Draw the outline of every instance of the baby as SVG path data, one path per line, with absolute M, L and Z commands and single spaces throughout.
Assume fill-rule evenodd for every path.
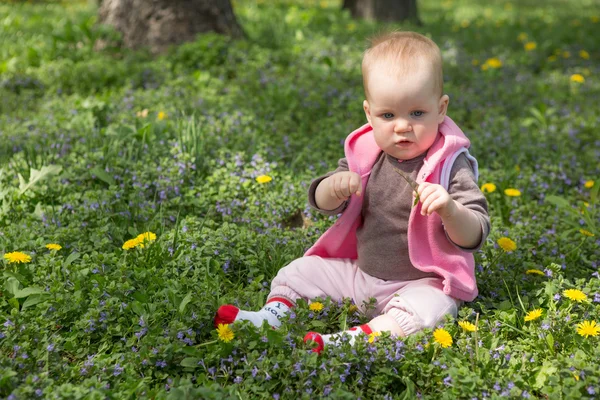
M 403 336 L 437 325 L 447 313 L 455 317 L 463 301 L 472 301 L 477 295 L 473 253 L 485 242 L 490 229 L 486 200 L 477 184 L 477 161 L 467 152 L 471 142 L 446 114 L 450 98 L 443 93 L 442 59 L 438 46 L 425 36 L 412 32 L 392 32 L 374 38 L 362 61 L 363 81 L 366 99 L 363 106 L 368 123 L 351 133 L 345 141 L 345 158 L 340 159 L 336 170 L 314 180 L 309 189 L 310 205 L 326 215 L 343 214 L 303 256 L 281 269 L 273 280 L 266 305 L 257 312 L 243 311 L 231 305 L 221 306 L 215 315 L 215 324 L 247 320 L 259 326 L 266 320 L 273 327 L 280 327 L 282 317 L 293 307 L 296 300 L 330 296 L 334 300 L 350 297 L 361 306 L 373 296 L 376 300 L 375 316 L 369 323 L 330 336 L 309 331 L 304 340 L 316 342 L 313 351 L 320 352 L 327 344 L 339 342 L 342 333 L 349 334 L 352 343 L 358 334 L 387 331 L 394 335 Z

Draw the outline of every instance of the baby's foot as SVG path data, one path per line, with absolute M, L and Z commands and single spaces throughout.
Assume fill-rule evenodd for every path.
M 218 327 L 218 324 L 230 324 L 236 321 L 247 320 L 253 323 L 255 326 L 260 327 L 265 319 L 273 327 L 278 327 L 281 325 L 281 321 L 280 321 L 293 305 L 289 300 L 279 297 L 270 298 L 261 310 L 255 312 L 242 310 L 232 305 L 222 305 L 217 311 L 214 320 L 214 325 Z
M 320 354 L 326 345 L 331 344 L 336 345 L 341 344 L 343 334 L 348 334 L 350 337 L 348 342 L 352 345 L 355 341 L 356 337 L 360 334 L 364 334 L 369 335 L 373 333 L 368 324 L 365 324 L 360 326 L 354 327 L 349 330 L 332 334 L 320 334 L 316 332 L 310 332 L 305 335 L 304 340 L 305 343 L 311 341 L 317 344 L 312 349 L 312 351 Z

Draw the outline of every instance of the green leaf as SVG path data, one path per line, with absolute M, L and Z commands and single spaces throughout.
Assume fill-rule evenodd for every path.
M 95 175 L 97 178 L 106 183 L 110 186 L 115 185 L 115 181 L 111 175 L 106 172 L 101 168 L 97 166 L 90 170 L 90 174 Z
M 20 283 L 17 279 L 13 277 L 10 277 L 6 280 L 5 285 L 6 291 L 14 295 L 19 289 Z
M 538 374 L 536 377 L 536 381 L 534 385 L 535 388 L 539 389 L 543 387 L 544 387 L 546 381 L 548 377 L 553 375 L 557 372 L 557 368 L 556 367 L 552 365 L 550 361 L 545 361 Z
M 6 277 L 13 277 L 23 284 L 26 285 L 28 284 L 27 279 L 22 275 L 15 272 L 9 271 L 4 271 L 3 274 Z
M 554 339 L 552 334 L 550 333 L 548 333 L 546 337 L 546 341 L 551 352 L 552 353 L 554 353 Z
M 201 358 L 191 357 L 186 357 L 188 358 L 184 358 L 180 363 L 180 365 L 184 367 L 197 368 L 198 366 L 198 362 L 201 361 Z
M 23 178 L 19 173 L 20 186 L 20 190 L 19 195 L 21 195 L 39 182 L 43 180 L 52 175 L 56 175 L 62 170 L 62 166 L 52 165 L 47 166 L 43 166 L 39 171 L 33 168 L 30 169 L 30 175 L 29 182 L 26 184 Z
M 23 290 L 18 290 L 14 293 L 14 297 L 17 298 L 24 298 L 34 294 L 40 294 L 47 293 L 42 288 L 34 286 L 33 286 L 22 289 Z
M 549 195 L 547 196 L 546 196 L 544 201 L 551 204 L 555 205 L 561 208 L 571 209 L 571 203 L 565 199 L 561 197 L 554 195 Z
M 23 310 L 27 308 L 49 300 L 48 292 L 43 294 L 34 294 L 28 297 L 23 304 L 21 308 L 21 310 Z
M 68 267 L 76 260 L 80 257 L 80 253 L 74 252 L 73 251 L 67 258 L 64 263 L 64 267 L 66 268 Z
M 192 291 L 188 292 L 186 296 L 184 297 L 179 306 L 179 311 L 182 315 L 184 312 L 185 308 L 192 298 Z

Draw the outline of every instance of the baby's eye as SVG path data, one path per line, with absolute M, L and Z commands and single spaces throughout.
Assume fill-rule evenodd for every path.
M 393 114 L 391 113 L 384 113 L 383 116 L 385 119 L 389 119 L 393 118 Z
M 422 111 L 413 111 L 411 114 L 416 117 L 420 117 L 424 115 L 426 113 Z

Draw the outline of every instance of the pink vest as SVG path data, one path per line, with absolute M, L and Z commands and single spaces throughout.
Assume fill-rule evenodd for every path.
M 443 278 L 443 291 L 448 295 L 466 301 L 472 301 L 478 293 L 474 271 L 474 258 L 472 254 L 456 248 L 446 237 L 441 218 L 435 213 L 429 216 L 420 215 L 421 202 L 411 209 L 408 226 L 408 239 L 409 257 L 414 267 L 422 271 L 435 273 Z M 476 160 L 468 154 L 469 141 L 461 130 L 448 116 L 440 125 L 438 137 L 427 153 L 422 167 L 417 176 L 417 184 L 425 181 L 443 185 L 447 190 L 451 167 L 458 155 L 465 151 L 474 168 L 476 178 L 478 174 Z M 363 223 L 361 215 L 363 196 L 352 195 L 346 209 L 340 217 L 317 241 L 305 254 L 305 256 L 315 255 L 327 258 L 342 258 L 357 259 L 357 247 L 356 230 Z M 364 193 L 372 168 L 382 150 L 375 143 L 372 128 L 368 123 L 349 134 L 345 142 L 345 153 L 349 169 L 359 174 L 362 179 L 362 192 Z

